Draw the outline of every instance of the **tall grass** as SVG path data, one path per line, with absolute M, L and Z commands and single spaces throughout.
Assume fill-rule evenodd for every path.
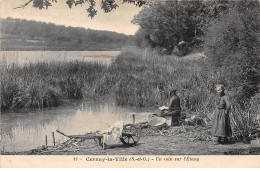
M 234 137 L 237 139 L 247 143 L 252 139 L 259 137 L 260 133 L 259 129 L 255 129 L 260 126 L 259 125 L 257 118 L 258 114 L 259 116 L 260 106 L 260 94 L 257 94 L 257 95 L 253 97 L 247 105 L 246 107 L 243 107 L 243 109 L 239 106 L 238 105 L 234 105 L 231 111 L 231 121 L 233 125 L 234 131 L 235 132 Z
M 1 67 L 1 109 L 35 108 L 58 106 L 70 99 L 76 99 L 92 97 L 96 95 L 107 93 L 105 82 L 107 66 L 96 63 L 89 63 L 76 61 L 65 63 L 59 62 L 47 63 L 43 62 L 35 64 L 29 64 L 22 66 L 13 65 L 10 67 Z
M 189 60 L 179 59 L 173 56 L 162 56 L 150 51 L 135 51 L 133 54 L 133 50 L 124 50 L 117 58 L 115 62 L 109 67 L 110 72 L 116 74 L 116 82 L 115 91 L 117 104 L 122 105 L 127 105 L 140 107 L 153 106 L 159 106 L 168 103 L 170 91 L 173 88 L 177 88 L 182 101 L 182 105 L 184 109 L 195 111 L 208 110 L 212 108 L 214 104 L 214 87 L 215 83 L 211 78 L 210 71 L 204 60 Z
M 86 98 L 110 93 L 114 93 L 117 105 L 124 105 L 140 107 L 146 107 L 159 106 L 168 103 L 171 88 L 177 88 L 182 101 L 182 107 L 187 110 L 196 111 L 207 111 L 212 109 L 215 99 L 214 94 L 215 76 L 211 71 L 207 64 L 204 60 L 189 60 L 179 59 L 173 56 L 162 56 L 148 50 L 144 51 L 137 49 L 124 49 L 116 59 L 110 66 L 106 66 L 95 63 L 77 62 L 55 62 L 49 63 L 41 62 L 34 64 L 29 64 L 22 66 L 1 67 L 2 78 L 1 79 L 1 109 L 34 108 L 57 106 L 63 104 L 66 100 Z

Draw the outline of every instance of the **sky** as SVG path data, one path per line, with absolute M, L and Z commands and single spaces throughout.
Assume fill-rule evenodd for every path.
M 104 30 L 113 31 L 129 35 L 133 35 L 137 30 L 138 26 L 131 23 L 131 21 L 134 17 L 142 9 L 132 4 L 122 4 L 123 1 L 117 0 L 119 7 L 115 10 L 109 13 L 104 13 L 100 6 L 100 2 L 97 1 L 96 5 L 97 15 L 91 20 L 86 10 L 88 7 L 87 3 L 81 6 L 74 6 L 70 10 L 66 3 L 66 0 L 59 0 L 46 10 L 40 10 L 31 6 L 33 5 L 31 4 L 24 8 L 15 9 L 13 8 L 23 5 L 30 0 L 0 0 L 0 17 L 5 18 L 9 17 L 16 18 L 46 22 L 54 23 L 58 25 L 63 25 L 67 26 L 80 27 L 88 28 L 96 30 Z

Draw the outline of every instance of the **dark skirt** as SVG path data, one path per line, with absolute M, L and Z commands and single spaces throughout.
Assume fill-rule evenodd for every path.
M 166 116 L 171 116 L 172 118 L 171 126 L 178 126 L 179 124 L 180 115 L 181 111 L 179 110 L 170 111 L 166 110 L 162 110 L 161 112 L 161 116 L 165 117 Z
M 225 109 L 216 109 L 214 112 L 212 128 L 212 135 L 214 136 L 221 137 L 225 137 L 232 136 L 231 124 L 230 123 L 230 118 L 228 114 L 225 114 Z

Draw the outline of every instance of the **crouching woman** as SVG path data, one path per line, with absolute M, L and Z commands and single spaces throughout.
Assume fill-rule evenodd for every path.
M 172 89 L 170 93 L 171 98 L 168 107 L 167 106 L 165 110 L 162 110 L 161 114 L 161 118 L 162 117 L 166 118 L 168 127 L 169 126 L 177 126 L 179 125 L 179 121 L 181 113 L 180 98 L 177 94 L 177 89 Z
M 215 144 L 227 144 L 228 142 L 228 137 L 230 137 L 232 136 L 232 132 L 231 127 L 229 114 L 231 106 L 230 103 L 229 99 L 225 93 L 224 85 L 221 84 L 216 86 L 216 90 L 219 97 L 219 102 L 214 112 L 212 128 L 212 135 L 216 137 L 217 137 L 217 142 L 216 140 Z

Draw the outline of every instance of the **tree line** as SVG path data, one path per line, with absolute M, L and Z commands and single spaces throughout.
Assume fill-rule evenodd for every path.
M 43 40 L 47 44 L 54 46 L 59 46 L 64 45 L 72 47 L 72 46 L 76 49 L 82 48 L 88 51 L 88 47 L 95 48 L 100 48 L 98 47 L 107 48 L 119 48 L 123 46 L 128 40 L 129 36 L 109 31 L 100 31 L 89 29 L 82 28 L 78 27 L 68 27 L 60 25 L 56 25 L 52 23 L 48 23 L 33 21 L 24 20 L 18 19 L 9 18 L 1 20 L 1 29 L 2 39 L 5 37 L 3 36 L 8 34 L 15 35 L 22 39 L 37 40 Z M 2 40 L 2 46 L 5 47 L 5 42 Z

